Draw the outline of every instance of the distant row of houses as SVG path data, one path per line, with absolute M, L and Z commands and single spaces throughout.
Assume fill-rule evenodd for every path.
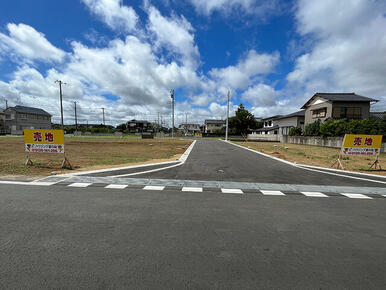
M 315 93 L 301 108 L 301 110 L 287 115 L 276 115 L 262 119 L 256 118 L 256 121 L 263 121 L 263 127 L 252 132 L 252 134 L 263 135 L 288 135 L 291 128 L 296 127 L 300 127 L 304 132 L 305 126 L 319 119 L 322 121 L 329 119 L 366 119 L 371 116 L 383 119 L 384 114 L 379 112 L 370 112 L 371 104 L 378 102 L 378 100 L 358 95 L 354 93 Z M 0 134 L 4 133 L 16 135 L 23 134 L 24 129 L 51 129 L 51 115 L 42 109 L 23 106 L 13 106 L 0 111 Z M 197 133 L 217 133 L 224 129 L 225 124 L 225 120 L 219 120 L 207 119 L 203 125 L 196 123 L 183 123 L 178 128 L 181 134 L 189 135 L 193 135 Z M 143 120 L 133 120 L 127 122 L 127 132 L 134 133 L 148 132 L 154 130 L 154 123 Z
M 315 93 L 301 108 L 302 110 L 286 115 L 275 115 L 262 119 L 263 123 L 263 128 L 255 130 L 252 134 L 269 135 L 288 135 L 291 128 L 296 127 L 300 127 L 304 131 L 305 127 L 319 119 L 323 122 L 328 119 L 343 119 L 354 120 L 366 119 L 371 116 L 382 119 L 384 114 L 379 112 L 370 112 L 371 104 L 378 102 L 378 100 L 358 95 L 354 93 Z

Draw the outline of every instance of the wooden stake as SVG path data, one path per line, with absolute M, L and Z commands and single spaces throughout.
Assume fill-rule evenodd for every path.
M 67 158 L 65 154 L 64 155 L 64 159 L 62 163 L 62 169 L 73 169 L 71 164 Z
M 33 166 L 33 163 L 29 156 L 30 155 L 27 155 L 27 159 L 25 165 L 26 166 Z
M 377 170 L 377 167 L 379 167 L 379 170 L 382 170 L 379 160 L 379 156 L 377 155 L 376 159 L 372 164 L 369 169 L 373 169 L 374 166 L 374 170 Z
M 337 160 L 331 165 L 331 169 L 332 168 L 337 164 L 337 169 L 340 169 L 345 170 L 341 161 L 341 155 L 339 155 Z

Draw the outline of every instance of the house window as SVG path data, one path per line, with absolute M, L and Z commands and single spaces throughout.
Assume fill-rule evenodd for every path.
M 335 107 L 333 110 L 333 118 L 338 119 L 345 119 L 343 118 L 352 119 L 361 119 L 361 108 L 359 107 Z
M 269 126 L 272 126 L 272 121 L 269 121 Z
M 320 108 L 322 109 L 313 110 L 312 113 L 312 117 L 313 119 L 320 118 L 324 118 L 326 117 L 327 109 L 328 108 Z
M 28 119 L 28 115 L 26 114 L 20 114 L 20 118 L 23 119 Z

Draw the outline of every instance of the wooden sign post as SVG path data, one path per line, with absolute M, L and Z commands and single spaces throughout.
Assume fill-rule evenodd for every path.
M 25 129 L 24 132 L 25 152 L 30 153 L 52 153 L 63 154 L 64 158 L 62 164 L 62 168 L 67 168 L 72 169 L 72 167 L 65 155 L 64 139 L 64 135 L 63 130 L 32 129 Z M 30 158 L 29 154 L 27 154 L 26 166 L 31 166 L 34 164 Z
M 382 135 L 363 135 L 345 134 L 342 145 L 338 159 L 330 166 L 333 167 L 338 164 L 338 168 L 344 169 L 342 162 L 341 163 L 342 156 L 376 156 L 376 159 L 370 167 L 369 169 L 377 169 L 378 166 L 381 170 L 381 166 L 379 160 L 379 155 L 381 150 L 382 142 Z

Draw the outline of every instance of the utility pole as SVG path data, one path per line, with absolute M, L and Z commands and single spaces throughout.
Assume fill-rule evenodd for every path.
M 185 134 L 186 136 L 188 132 L 188 128 L 187 121 L 188 113 L 185 113 L 185 118 L 186 116 L 185 121 Z
M 5 107 L 7 110 L 8 106 L 8 100 L 5 100 L 5 103 L 6 107 Z
M 61 125 L 63 131 L 64 129 L 63 113 L 62 93 L 62 84 L 67 84 L 65 83 L 60 80 L 56 80 L 55 83 L 59 83 L 60 93 L 60 99 L 61 115 Z
M 160 130 L 160 112 L 158 112 L 157 128 L 157 132 L 161 131 Z
M 228 141 L 228 136 L 229 120 L 229 108 L 230 96 L 230 92 L 228 89 L 227 102 L 227 113 L 226 124 L 226 128 L 225 141 Z
M 174 139 L 174 107 L 175 103 L 174 96 L 174 89 L 173 89 L 169 92 L 171 92 L 172 106 L 172 139 Z
M 102 109 L 103 119 L 103 124 L 105 127 L 105 108 L 100 108 Z
M 75 122 L 76 130 L 74 131 L 78 131 L 77 116 L 77 101 L 74 101 L 74 106 L 75 118 Z

